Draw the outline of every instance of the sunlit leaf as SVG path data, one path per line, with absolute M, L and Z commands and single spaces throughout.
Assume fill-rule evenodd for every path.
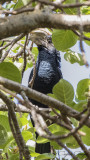
M 77 40 L 77 37 L 72 31 L 68 30 L 54 30 L 53 34 L 52 35 L 52 40 L 54 45 L 57 50 L 59 50 L 63 51 L 71 47 L 76 44 Z
M 51 159 L 55 158 L 55 155 L 54 155 L 50 153 L 46 153 L 42 154 L 35 158 L 37 159 L 34 160 L 40 160 L 47 159 Z
M 29 155 L 31 155 L 31 157 L 36 157 L 40 155 L 39 153 L 33 152 Z
M 22 0 L 23 4 L 26 5 L 31 1 L 29 0 Z
M 83 6 L 81 9 L 82 13 L 88 15 L 90 14 L 90 6 Z
M 74 90 L 72 85 L 67 81 L 63 79 L 61 79 L 53 88 L 53 95 L 54 93 L 55 97 L 58 97 L 56 98 L 66 104 L 70 104 L 73 100 L 74 96 Z
M 83 140 L 83 143 L 89 146 L 90 146 L 90 128 L 86 127 L 88 126 L 83 126 L 85 127 L 82 127 L 81 131 L 82 131 L 87 135 L 85 136 L 81 136 L 82 142 Z
M 84 65 L 84 63 L 82 59 L 82 55 L 73 51 L 72 52 L 69 48 L 69 51 L 68 49 L 64 55 L 65 60 L 71 63 L 71 64 L 78 63 L 80 65 Z
M 0 76 L 1 76 L 8 79 L 21 83 L 21 75 L 19 69 L 13 64 L 9 62 L 4 62 L 0 63 Z
M 49 140 L 45 138 L 38 136 L 37 140 L 35 141 L 38 143 L 44 143 L 49 142 Z
M 26 142 L 33 137 L 32 133 L 28 131 L 22 131 L 22 135 L 23 137 Z
M 85 100 L 86 101 L 81 101 L 74 105 L 72 108 L 80 112 L 82 112 L 86 107 L 87 109 L 87 101 Z
M 80 81 L 79 82 L 77 86 L 76 94 L 76 98 L 80 100 L 85 100 L 86 99 L 85 92 L 88 92 L 89 91 L 90 79 L 84 79 Z
M 21 1 L 23 0 L 17 0 L 19 1 L 15 4 L 14 9 L 18 9 L 24 6 L 23 2 Z
M 65 13 L 73 15 L 73 14 L 77 14 L 77 8 L 65 8 L 64 11 Z M 75 4 L 76 2 L 76 0 L 71 0 L 73 1 L 69 0 L 67 0 L 63 3 L 66 4 Z

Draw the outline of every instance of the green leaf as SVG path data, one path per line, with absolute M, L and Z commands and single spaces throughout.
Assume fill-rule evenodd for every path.
M 80 65 L 84 65 L 82 58 L 82 55 L 73 51 L 72 52 L 69 48 L 64 55 L 64 59 L 72 64 L 74 63 L 78 63 Z
M 90 128 L 87 127 L 87 126 L 83 126 L 85 127 L 82 127 L 81 132 L 82 130 L 85 134 L 86 132 L 86 136 L 81 136 L 81 138 L 84 144 L 87 144 L 85 145 L 90 146 Z
M 51 159 L 55 158 L 55 155 L 54 155 L 50 153 L 46 153 L 42 154 L 35 158 L 37 159 L 34 160 L 40 160 L 47 159 Z
M 31 1 L 29 0 L 22 0 L 23 4 L 26 5 Z
M 90 38 L 90 31 L 89 33 L 85 33 L 84 35 L 89 38 Z M 86 40 L 84 40 L 85 43 L 90 46 L 90 41 Z
M 28 140 L 33 138 L 33 136 L 31 132 L 29 131 L 22 131 L 22 135 L 25 141 L 27 142 Z
M 21 75 L 19 69 L 13 64 L 9 62 L 4 62 L 0 63 L 0 76 L 1 76 L 8 79 L 21 83 Z
M 19 159 L 19 154 L 17 152 L 16 154 L 12 154 L 9 158 L 9 160 L 19 160 L 20 158 Z
M 24 6 L 23 2 L 21 1 L 23 0 L 17 0 L 19 1 L 15 4 L 14 8 L 15 10 L 20 8 Z
M 75 137 L 71 136 L 66 139 L 66 143 L 67 147 L 72 148 L 70 149 L 75 149 L 80 147 L 77 142 L 74 138 Z
M 80 160 L 85 160 L 87 158 L 85 154 L 86 153 L 80 153 L 76 155 Z
M 56 143 L 58 142 L 52 141 L 51 142 L 50 141 L 51 147 L 52 145 L 55 150 L 59 150 L 63 148 L 58 144 Z
M 0 43 L 0 48 L 3 42 L 1 40 Z
M 4 115 L 0 115 L 0 126 L 1 124 L 4 128 L 5 126 L 6 131 L 9 132 L 11 131 L 10 126 L 8 121 L 8 117 Z
M 85 92 L 88 92 L 90 83 L 90 79 L 84 79 L 80 81 L 79 82 L 77 86 L 76 94 L 76 98 L 80 100 L 85 100 L 86 99 Z
M 78 38 L 72 31 L 68 30 L 54 30 L 53 34 L 52 35 L 52 41 L 56 49 L 59 50 L 63 51 L 71 47 L 76 44 Z
M 53 98 L 58 100 L 58 98 L 53 94 L 50 93 L 48 94 L 47 95 Z
M 37 140 L 35 141 L 38 143 L 45 143 L 49 142 L 49 140 L 45 138 L 38 136 Z
M 26 5 L 31 1 L 29 0 L 17 0 L 19 1 L 15 4 L 14 9 L 18 9 Z
M 20 47 L 21 46 L 15 45 L 17 46 L 13 47 L 12 52 L 17 53 Z
M 23 117 L 22 118 L 21 116 L 20 121 L 22 123 L 22 127 L 23 126 L 28 124 L 28 122 L 27 118 Z
M 72 108 L 80 112 L 82 112 L 87 106 L 87 101 L 85 100 L 86 101 L 81 101 L 73 106 Z
M 59 136 L 60 135 L 64 134 L 68 132 L 67 130 L 60 126 L 55 123 L 53 124 L 52 124 L 47 128 L 51 131 L 49 132 L 53 132 L 51 133 L 57 135 L 59 132 Z
M 84 6 L 80 9 L 82 9 L 82 13 L 87 15 L 90 14 L 90 6 Z
M 40 155 L 39 153 L 33 152 L 29 155 L 31 155 L 31 157 L 36 157 Z
M 35 156 L 37 155 L 34 156 L 34 153 L 37 153 L 35 151 L 35 147 L 29 146 L 30 153 L 31 157 L 37 157 Z M 37 154 L 39 155 L 38 152 Z
M 7 133 L 5 129 L 1 124 L 0 127 L 0 145 L 2 145 L 6 143 L 7 139 L 8 138 Z
M 1 148 L 5 149 L 9 147 L 11 142 L 12 142 L 13 139 L 14 141 L 12 134 L 8 120 L 8 117 L 4 115 L 0 115 L 0 126 L 4 127 L 5 129 L 6 134 L 7 132 L 6 139 L 6 140 L 4 144 L 1 144 L 0 142 L 0 148 Z M 4 142 L 5 137 L 4 139 L 4 135 L 2 139 Z M 0 132 L 1 134 L 1 130 Z M 1 139 L 1 138 L 0 137 L 0 139 Z
M 74 90 L 72 85 L 67 81 L 63 79 L 61 79 L 53 88 L 53 93 L 55 96 L 56 98 L 57 96 L 57 99 L 66 104 L 70 104 L 73 100 L 74 96 Z
M 35 62 L 37 60 L 38 52 L 38 51 L 37 47 L 33 47 L 32 50 L 33 56 L 34 54 Z
M 35 62 L 37 60 L 38 52 L 38 51 L 37 47 L 33 47 L 32 52 L 34 56 Z M 32 67 L 33 65 L 31 58 L 28 57 L 26 69 Z
M 73 14 L 77 14 L 77 8 L 65 8 L 64 11 L 65 13 L 73 15 Z M 73 1 L 69 0 L 67 0 L 63 3 L 66 4 L 75 4 L 76 2 L 76 0 L 71 0 Z

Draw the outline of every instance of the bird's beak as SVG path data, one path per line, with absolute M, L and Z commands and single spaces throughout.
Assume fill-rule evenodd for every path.
M 33 30 L 30 34 L 30 40 L 34 42 L 37 46 L 42 45 L 46 47 L 47 45 L 47 37 L 51 35 L 51 32 L 49 30 L 40 28 L 39 29 Z

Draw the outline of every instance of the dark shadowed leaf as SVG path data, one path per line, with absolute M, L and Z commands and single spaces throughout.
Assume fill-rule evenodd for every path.
M 9 160 L 19 160 L 19 154 L 17 152 L 16 154 L 12 154 L 9 158 Z
M 0 146 L 6 143 L 8 136 L 5 128 L 3 127 L 5 126 L 0 125 Z

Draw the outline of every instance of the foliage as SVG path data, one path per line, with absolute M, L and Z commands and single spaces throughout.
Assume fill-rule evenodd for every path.
M 61 79 L 53 88 L 52 93 L 47 95 L 49 96 L 57 100 L 58 100 L 66 105 L 79 112 L 83 112 L 84 109 L 87 109 L 88 95 L 90 91 L 90 79 L 84 79 L 79 81 L 77 85 L 76 94 L 75 92 L 72 85 L 67 81 L 65 79 Z M 21 74 L 25 63 L 24 60 L 24 51 L 20 54 L 19 54 L 24 46 L 26 40 L 25 36 L 17 42 L 11 49 L 8 55 L 4 61 L 4 62 L 0 63 L 0 76 L 14 81 L 17 82 L 21 83 L 22 76 Z M 84 64 L 81 53 L 76 53 L 69 48 L 73 46 L 77 43 L 77 42 L 79 38 L 72 30 L 52 30 L 52 41 L 56 49 L 64 52 L 64 59 L 70 63 L 72 64 L 77 63 L 81 66 L 85 65 Z M 30 120 L 28 117 L 28 113 L 16 113 L 17 118 L 21 131 L 23 137 L 25 141 L 25 143 L 29 143 L 29 148 L 31 157 L 36 157 L 36 160 L 45 159 L 54 159 L 56 156 L 56 154 L 43 154 L 41 155 L 37 153 L 35 153 L 35 146 L 30 145 L 29 140 L 36 141 L 37 141 L 37 143 L 44 143 L 49 141 L 55 150 L 57 149 L 61 150 L 62 148 L 56 141 L 44 138 L 44 137 L 39 136 L 37 140 L 36 140 L 35 133 L 35 129 L 32 125 Z M 19 148 L 18 148 L 14 138 L 11 131 L 8 119 L 8 114 L 4 111 L 0 111 L 0 149 L 2 149 L 2 153 L 1 154 L 4 160 L 6 157 L 6 152 L 10 160 L 14 160 L 19 159 Z M 2 10 L 16 10 L 26 6 L 30 1 L 31 0 L 13 0 L 12 2 L 3 4 L 2 6 Z M 69 130 L 68 130 L 62 126 L 58 125 L 60 124 L 52 123 L 54 124 L 49 125 L 48 130 L 55 136 L 61 136 L 69 133 Z M 71 136 L 64 138 L 61 139 L 61 142 L 71 149 L 76 149 L 80 147 L 75 138 L 71 135 Z M 83 127 L 79 130 L 84 133 L 84 135 L 80 135 L 83 143 L 88 146 L 90 146 L 90 140 L 89 136 L 90 129 L 86 126 L 81 126 Z M 27 63 L 25 67 L 25 71 L 26 70 L 34 65 L 31 57 L 28 55 L 28 51 L 26 51 L 26 61 Z M 77 9 L 75 8 L 71 8 L 65 9 L 64 7 L 63 11 L 67 14 L 77 14 Z M 90 7 L 88 6 L 83 6 L 80 8 L 82 14 L 86 14 L 86 15 L 90 14 Z M 38 54 L 38 50 L 35 44 L 32 50 L 32 55 L 35 61 L 36 62 Z M 78 122 L 74 117 L 72 118 L 69 117 L 73 127 L 74 128 L 78 126 Z M 55 109 L 55 113 L 53 110 L 50 114 L 50 116 L 55 116 L 61 113 L 60 112 L 59 110 Z M 87 158 L 86 157 L 85 153 L 81 153 L 77 154 L 77 156 L 81 160 L 85 158 Z M 76 3 L 76 1 L 74 0 L 72 1 L 68 0 L 63 3 L 65 4 L 69 4 Z M 2 40 L 0 42 L 0 47 L 4 46 L 8 44 L 8 41 L 4 42 L 4 44 Z M 31 5 L 33 7 L 37 6 L 37 2 L 32 2 Z M 86 37 L 90 38 L 90 33 L 83 33 Z M 61 13 L 60 9 L 55 9 L 55 13 Z M 90 45 L 90 41 L 86 40 L 83 41 L 89 45 Z M 13 96 L 4 92 L 6 96 L 7 94 L 7 98 Z M 7 46 L 4 50 L 5 54 L 8 49 L 8 47 Z M 0 105 L 4 104 L 4 103 L 0 101 Z M 12 41 L 12 39 L 10 36 L 9 40 Z M 30 48 L 30 44 L 28 44 L 29 50 Z M 84 3 L 84 0 L 80 1 Z M 3 53 L 0 52 L 1 56 Z

